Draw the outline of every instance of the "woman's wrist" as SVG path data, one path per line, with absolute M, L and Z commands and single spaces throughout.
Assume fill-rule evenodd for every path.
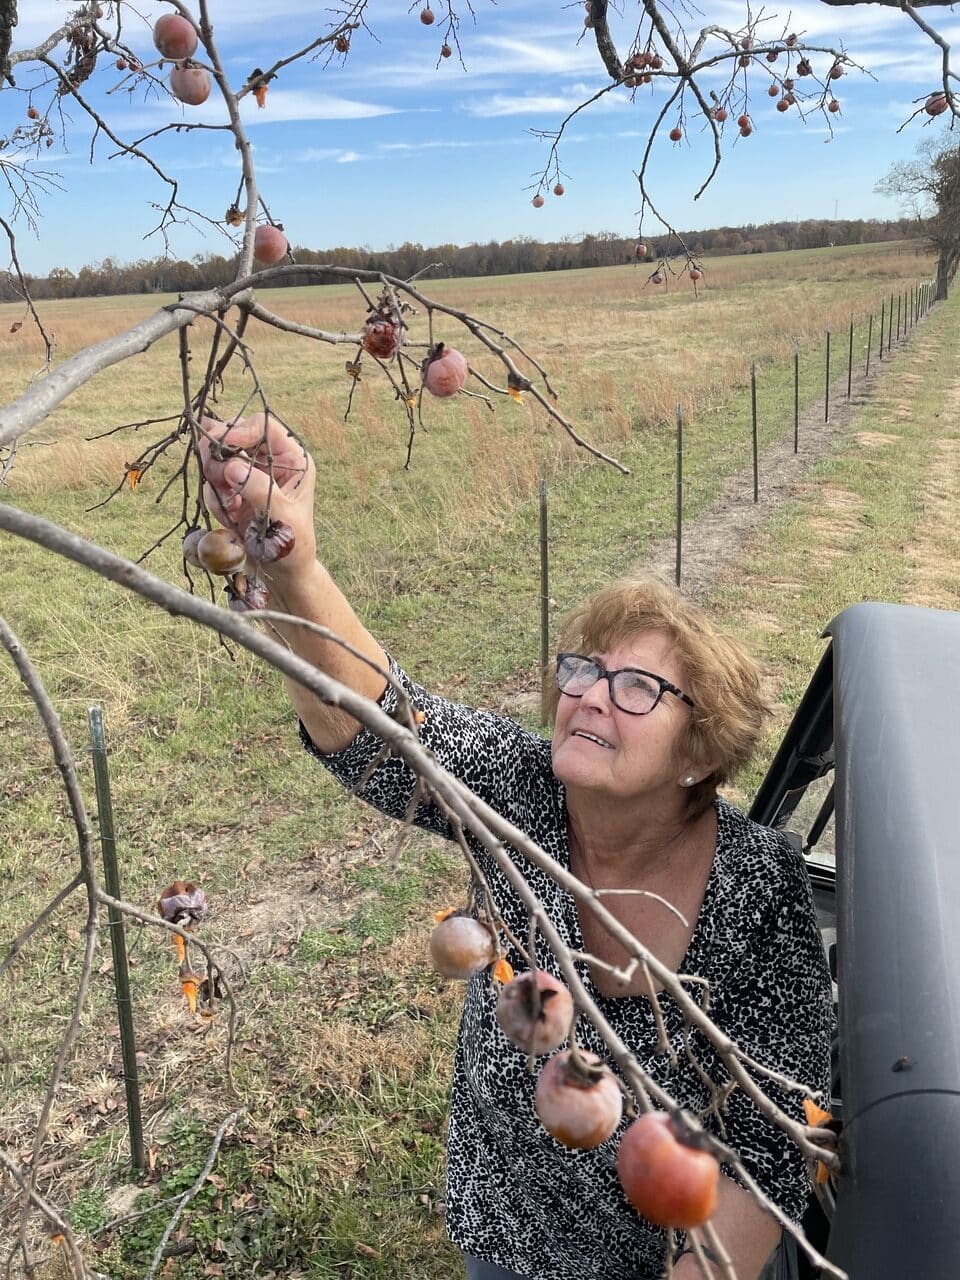
M 322 602 L 325 591 L 333 583 L 326 570 L 316 558 L 306 564 L 286 564 L 284 560 L 275 562 L 263 574 L 271 593 L 271 608 L 313 620 L 320 620 L 315 615 L 322 613 Z

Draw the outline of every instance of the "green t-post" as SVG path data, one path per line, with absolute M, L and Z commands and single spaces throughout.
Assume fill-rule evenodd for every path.
M 145 1168 L 145 1159 L 138 1076 L 123 916 L 115 907 L 107 906 L 113 959 L 114 983 L 119 1023 L 132 1167 L 139 1172 Z M 91 706 L 88 714 L 106 891 L 115 899 L 121 898 L 102 710 L 99 706 Z

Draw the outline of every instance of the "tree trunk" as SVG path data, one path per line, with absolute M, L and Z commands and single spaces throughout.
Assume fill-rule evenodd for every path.
M 948 289 L 956 270 L 958 259 L 958 249 L 951 247 L 941 247 L 938 257 L 934 301 L 945 301 L 948 296 Z

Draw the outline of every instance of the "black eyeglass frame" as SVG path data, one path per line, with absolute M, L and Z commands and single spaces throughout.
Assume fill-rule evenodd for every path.
M 582 654 L 566 652 L 556 654 L 556 677 L 558 690 L 567 697 L 582 698 L 584 693 L 569 693 L 560 686 L 559 679 L 561 663 L 566 659 L 575 658 L 591 664 L 598 670 L 597 679 L 606 679 L 612 704 L 627 715 L 644 715 L 649 714 L 656 709 L 665 693 L 670 693 L 684 702 L 691 708 L 695 708 L 695 703 L 686 693 L 660 675 L 643 669 L 630 667 L 614 670 L 607 670 L 595 659 Z M 643 675 L 655 681 L 659 687 L 659 693 L 652 706 L 645 711 L 634 711 L 622 706 L 617 700 L 614 689 L 614 680 L 616 676 L 627 673 Z

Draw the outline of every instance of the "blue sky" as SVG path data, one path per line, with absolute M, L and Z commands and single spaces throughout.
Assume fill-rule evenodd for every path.
M 261 192 L 292 241 L 318 248 L 341 244 L 462 243 L 529 236 L 551 240 L 603 230 L 635 235 L 639 200 L 636 178 L 647 130 L 663 98 L 663 87 L 610 93 L 573 123 L 559 153 L 566 193 L 533 210 L 531 186 L 547 161 L 547 146 L 530 131 L 555 129 L 569 109 L 607 82 L 589 32 L 583 40 L 581 5 L 554 0 L 474 0 L 476 21 L 462 8 L 459 31 L 465 70 L 455 55 L 437 65 L 443 32 L 441 0 L 432 0 L 439 21 L 428 28 L 404 4 L 370 0 L 367 31 L 356 32 L 346 60 L 292 65 L 271 87 L 265 110 L 246 98 L 243 114 L 253 144 Z M 769 22 L 769 39 L 794 29 L 816 44 L 842 47 L 877 78 L 851 71 L 835 84 L 843 106 L 831 138 L 820 115 L 777 114 L 762 71 L 750 71 L 753 136 L 742 140 L 728 124 L 723 167 L 699 202 L 692 199 L 708 169 L 712 148 L 692 116 L 680 145 L 663 138 L 654 147 L 648 183 L 659 205 L 675 225 L 684 229 L 786 218 L 897 216 L 900 207 L 872 190 L 894 160 L 910 157 L 919 138 L 942 131 L 949 116 L 897 132 L 919 98 L 937 87 L 939 52 L 902 14 L 873 5 L 837 9 L 808 0 Z M 28 272 L 160 255 L 164 241 L 147 235 L 159 219 L 151 203 L 166 201 L 166 188 L 137 160 L 109 158 L 115 147 L 100 140 L 90 161 L 90 126 L 74 107 L 63 146 L 59 139 L 40 159 L 64 188 L 43 197 L 39 236 L 18 224 L 20 261 Z M 304 0 L 210 0 L 220 52 L 237 86 L 255 65 L 265 67 L 320 32 L 316 18 L 330 12 Z M 157 163 L 180 181 L 183 202 L 219 220 L 238 187 L 238 159 L 228 136 L 205 131 L 164 137 L 152 146 Z M 110 63 L 85 88 L 125 140 L 177 119 L 218 123 L 225 118 L 221 100 L 186 109 L 166 96 L 127 91 Z M 29 47 L 56 27 L 72 7 L 57 0 L 25 0 L 13 47 Z M 177 257 L 232 249 L 224 232 L 188 223 L 171 229 L 169 251 Z M 740 28 L 745 9 L 731 0 L 712 0 L 699 22 Z M 6 89 L 0 95 L 0 135 L 22 119 L 26 98 Z M 145 60 L 153 56 L 149 24 L 128 17 L 126 38 Z M 960 42 L 960 16 L 927 9 L 948 39 Z M 149 2 L 139 7 L 149 21 L 170 7 Z M 34 74 L 21 67 L 17 85 L 30 88 Z M 49 99 L 41 90 L 34 101 L 43 110 Z M 827 67 L 823 55 L 813 63 L 821 75 Z M 624 0 L 625 21 L 638 11 Z M 651 219 L 643 228 L 651 236 L 659 229 Z

